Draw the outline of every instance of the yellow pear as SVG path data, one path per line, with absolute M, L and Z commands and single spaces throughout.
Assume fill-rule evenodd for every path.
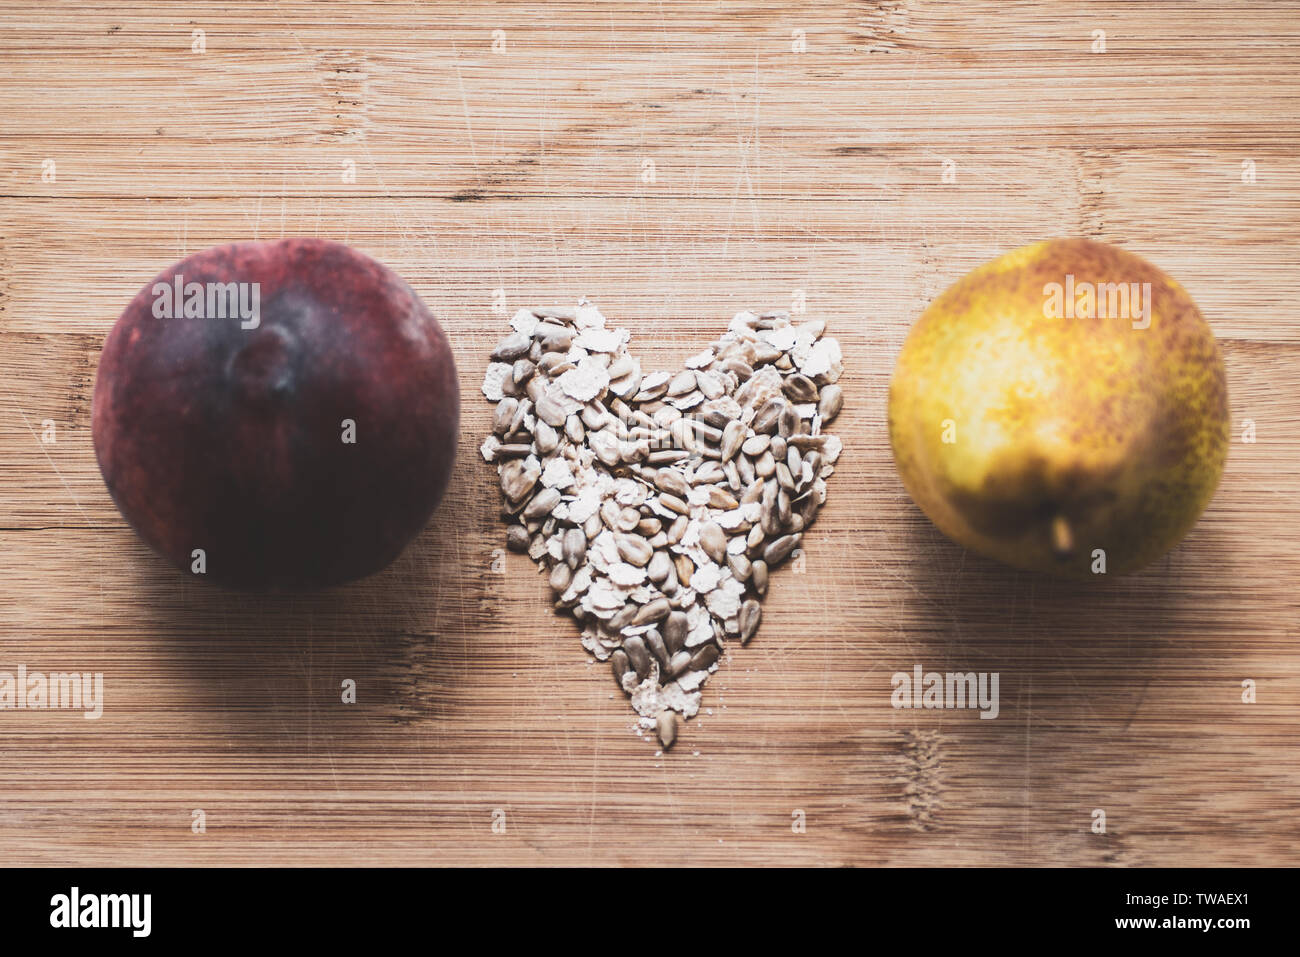
M 914 324 L 898 358 L 889 394 L 889 429 L 897 468 L 908 493 L 942 532 L 966 547 L 1019 568 L 1079 577 L 1130 572 L 1163 555 L 1187 533 L 1210 500 L 1222 473 L 1230 435 L 1225 370 L 1211 330 L 1188 294 L 1174 279 L 1141 258 L 1111 245 L 1073 239 L 1042 242 L 1012 251 L 972 271 L 941 294 Z

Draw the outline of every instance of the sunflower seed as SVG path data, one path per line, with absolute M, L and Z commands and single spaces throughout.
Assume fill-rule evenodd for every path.
M 545 488 L 537 493 L 524 509 L 523 513 L 525 520 L 537 520 L 549 515 L 560 502 L 561 498 L 560 492 L 554 488 Z
M 668 678 L 677 678 L 690 667 L 692 656 L 692 652 L 681 650 L 671 655 L 669 661 L 667 671 Z
M 522 444 L 504 444 L 499 446 L 497 450 L 497 458 L 502 460 L 514 458 L 524 458 L 532 453 L 532 445 Z
M 630 665 L 629 658 L 625 651 L 621 648 L 613 651 L 610 657 L 611 669 L 616 683 L 622 690 L 624 686 L 624 676 L 629 672 L 633 670 Z
M 689 628 L 688 616 L 682 611 L 672 611 L 662 624 L 662 637 L 669 652 L 675 654 L 684 648 Z
M 732 572 L 733 576 L 739 581 L 746 581 L 752 573 L 752 564 L 748 558 L 742 553 L 728 554 L 726 558 L 727 563 Z
M 515 360 L 526 356 L 532 344 L 531 339 L 519 333 L 514 333 L 501 341 L 491 355 L 492 361 L 513 363 Z
M 717 446 L 721 442 L 722 436 L 722 431 L 697 420 L 692 420 L 693 426 L 697 439 L 701 440 L 708 445 L 713 446 Z
M 519 359 L 514 362 L 511 372 L 511 379 L 517 385 L 521 385 L 527 382 L 534 374 L 536 370 L 536 366 L 534 362 L 529 359 Z
M 650 663 L 650 655 L 642 637 L 635 635 L 625 639 L 622 648 L 626 654 L 630 663 L 634 669 L 638 679 L 643 680 L 649 675 Z
M 658 500 L 662 506 L 680 515 L 685 516 L 689 514 L 689 509 L 686 503 L 682 499 L 667 493 L 663 493 L 658 496 Z
M 696 390 L 696 377 L 694 372 L 690 370 L 685 370 L 673 378 L 667 387 L 667 395 L 671 397 L 682 396 Z
M 719 465 L 716 461 L 709 460 L 701 463 L 695 470 L 692 480 L 693 484 L 700 485 L 706 485 L 715 484 L 726 480 L 727 474 L 724 466 Z
M 821 416 L 823 425 L 828 423 L 836 418 L 842 407 L 842 390 L 840 386 L 832 384 L 824 387 L 821 392 L 821 396 L 818 405 L 818 411 Z
M 788 450 L 784 459 L 784 463 L 792 476 L 802 474 L 802 457 L 797 447 L 791 446 Z
M 507 548 L 511 551 L 518 553 L 522 553 L 527 551 L 531 542 L 531 538 L 527 530 L 523 526 L 517 525 L 510 525 L 507 530 Z
M 639 610 L 639 606 L 632 603 L 628 603 L 617 613 L 609 619 L 608 626 L 611 630 L 617 632 L 630 625 Z
M 688 606 L 694 602 L 690 596 L 680 594 L 680 584 L 678 580 L 675 565 L 670 562 L 670 569 L 667 577 L 660 587 L 663 593 L 674 598 L 673 608 Z
M 739 504 L 735 497 L 727 491 L 717 486 L 709 486 L 708 491 L 709 499 L 708 503 L 711 508 L 723 510 L 731 510 L 736 508 Z
M 538 452 L 542 455 L 549 455 L 556 451 L 559 445 L 559 435 L 556 430 L 543 421 L 537 420 L 534 432 L 534 442 Z
M 796 488 L 796 484 L 789 468 L 786 462 L 777 462 L 775 469 L 775 475 L 780 486 L 784 490 L 788 492 L 794 492 Z
M 565 561 L 572 569 L 576 569 L 585 556 L 587 548 L 587 537 L 581 528 L 570 528 L 565 533 L 562 548 L 562 553 Z
M 567 589 L 572 579 L 572 569 L 568 564 L 562 563 L 557 563 L 552 568 L 549 581 L 551 588 L 557 593 L 561 593 Z
M 749 379 L 753 376 L 754 370 L 749 364 L 738 358 L 730 358 L 723 362 L 721 366 L 722 370 L 736 375 L 739 380 L 743 382 Z
M 493 432 L 498 435 L 507 435 L 519 404 L 518 400 L 512 397 L 506 397 L 496 405 L 493 421 Z
M 537 371 L 549 377 L 558 366 L 565 364 L 567 361 L 564 354 L 560 353 L 547 353 L 539 358 L 536 363 L 536 367 Z M 543 385 L 538 378 L 538 386 Z
M 657 374 L 645 377 L 642 381 L 640 391 L 634 395 L 632 401 L 639 403 L 646 403 L 666 394 L 668 387 L 668 374 Z
M 700 546 L 714 563 L 721 564 L 726 561 L 726 550 L 727 542 L 725 533 L 716 522 L 707 522 L 700 528 L 699 537 Z
M 780 530 L 777 512 L 777 498 L 779 487 L 776 482 L 767 482 L 764 486 L 763 494 L 761 499 L 760 526 L 765 534 L 772 536 L 777 535 Z
M 642 606 L 633 619 L 633 625 L 641 625 L 661 620 L 670 613 L 671 609 L 667 598 L 658 598 Z
M 825 435 L 814 436 L 808 435 L 792 435 L 788 440 L 789 444 L 801 450 L 814 450 L 821 451 L 825 449 L 827 438 Z
M 782 384 L 782 388 L 787 397 L 794 402 L 803 403 L 817 401 L 818 397 L 818 391 L 816 385 L 806 376 L 800 373 L 796 373 L 785 378 Z
M 753 482 L 757 475 L 753 462 L 748 457 L 740 456 L 734 460 L 739 482 L 743 484 L 747 485 Z
M 653 451 L 646 457 L 646 464 L 652 466 L 659 466 L 677 463 L 690 457 L 690 453 L 684 450 L 668 449 L 662 449 L 657 451 Z
M 674 560 L 674 564 L 678 579 L 681 585 L 685 587 L 690 587 L 695 567 L 689 556 L 685 554 L 678 554 Z
M 616 535 L 617 550 L 624 560 L 634 565 L 643 567 L 647 565 L 653 554 L 653 550 L 647 541 L 639 536 L 627 534 Z
M 661 469 L 655 474 L 654 483 L 659 490 L 682 498 L 686 497 L 690 488 L 681 472 L 669 469 Z
M 667 551 L 656 551 L 647 566 L 647 577 L 656 584 L 661 584 L 667 579 L 672 562 Z
M 546 394 L 546 384 L 542 377 L 538 376 L 534 376 L 527 381 L 524 386 L 524 393 L 533 404 L 542 396 Z
M 773 398 L 766 403 L 755 415 L 750 427 L 757 433 L 772 433 L 776 428 L 785 404 L 780 398 Z
M 667 672 L 670 656 L 659 630 L 651 628 L 643 636 L 648 650 L 658 665 L 662 674 Z
M 531 467 L 520 460 L 512 460 L 504 463 L 501 467 L 501 487 L 503 492 L 511 502 L 517 502 L 523 499 L 532 491 L 541 475 L 541 469 L 535 466 Z
M 742 603 L 739 615 L 739 635 L 742 645 L 747 644 L 755 634 L 761 621 L 762 611 L 760 602 L 754 599 L 747 599 Z
M 675 742 L 677 735 L 677 717 L 675 712 L 671 710 L 663 710 L 656 719 L 656 729 L 659 740 L 664 750 L 670 749 Z
M 690 663 L 692 669 L 700 671 L 706 670 L 718 660 L 720 652 L 716 644 L 710 643 L 702 646 L 693 654 Z
M 814 450 L 810 450 L 802 457 L 801 468 L 801 472 L 804 464 L 808 465 L 810 473 L 815 476 L 820 472 L 822 466 L 823 458 L 821 452 Z
M 788 492 L 783 488 L 779 488 L 776 501 L 776 514 L 782 526 L 789 526 L 792 516 L 791 509 L 791 504 Z
M 793 406 L 787 405 L 782 408 L 779 416 L 778 427 L 781 436 L 786 437 L 789 443 L 790 437 L 797 434 L 800 426 L 800 417 Z
M 695 374 L 697 389 L 708 399 L 716 399 L 722 396 L 725 390 L 722 380 L 717 376 L 709 372 L 697 370 Z
M 723 427 L 720 451 L 722 460 L 727 461 L 733 458 L 742 447 L 745 441 L 746 429 L 743 423 L 737 420 L 731 420 Z
M 680 515 L 673 523 L 670 527 L 667 533 L 667 543 L 670 545 L 675 545 L 679 543 L 689 525 L 689 519 L 684 515 Z
M 573 331 L 565 324 L 544 321 L 538 323 L 533 332 L 533 337 L 543 342 L 556 341 L 560 343 L 560 348 L 567 350 L 571 344 Z
M 770 543 L 764 551 L 763 559 L 769 567 L 777 565 L 786 559 L 797 546 L 799 541 L 799 535 L 785 535 Z

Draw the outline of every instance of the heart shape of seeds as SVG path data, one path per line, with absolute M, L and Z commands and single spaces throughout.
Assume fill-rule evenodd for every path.
M 843 444 L 822 429 L 841 409 L 841 349 L 819 320 L 792 323 L 788 312 L 738 313 L 722 337 L 675 372 L 649 372 L 628 352 L 629 332 L 609 326 L 600 311 L 584 299 L 576 308 L 521 309 L 510 322 L 513 331 L 493 351 L 481 391 L 496 405 L 492 432 L 480 449 L 485 460 L 498 465 L 510 550 L 526 553 L 547 572 L 557 609 L 570 611 L 581 625 L 582 644 L 593 657 L 610 662 L 616 682 L 629 697 L 642 729 L 654 728 L 665 750 L 675 742 L 679 721 L 699 712 L 702 685 L 718 667 L 729 640 L 746 644 L 758 630 L 770 572 L 793 555 L 827 497 L 826 483 Z

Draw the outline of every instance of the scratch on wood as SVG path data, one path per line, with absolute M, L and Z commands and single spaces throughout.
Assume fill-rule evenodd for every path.
M 326 100 L 322 113 L 330 124 L 324 135 L 333 140 L 351 141 L 363 139 L 367 121 L 368 85 L 369 75 L 364 59 L 346 51 L 333 51 L 321 58 L 319 64 L 322 75 L 322 86 Z
M 9 277 L 12 271 L 7 251 L 6 237 L 0 235 L 0 322 L 5 318 L 9 296 Z
M 943 780 L 943 735 L 936 730 L 904 731 L 902 746 L 905 778 L 904 797 L 911 828 L 929 832 L 941 826 L 938 816 L 942 806 Z
M 872 0 L 859 22 L 859 29 L 866 53 L 896 53 L 903 52 L 903 35 L 906 31 L 906 22 L 908 11 L 908 0 Z
M 468 188 L 452 194 L 448 197 L 451 202 L 472 202 L 484 200 L 488 195 L 485 191 L 475 188 Z
M 1094 149 L 1079 150 L 1076 173 L 1079 202 L 1079 215 L 1078 234 L 1091 239 L 1104 240 L 1107 226 L 1105 216 L 1107 202 L 1106 181 L 1116 165 L 1114 159 L 1108 152 Z
M 404 633 L 391 638 L 397 651 L 393 658 L 393 667 L 385 671 L 384 680 L 393 708 L 390 716 L 400 724 L 409 724 L 425 719 L 438 717 L 441 703 L 445 696 L 445 681 L 440 682 L 438 637 L 431 634 Z
M 1094 835 L 1094 839 L 1099 843 L 1102 851 L 1102 859 L 1105 864 L 1116 866 L 1133 866 L 1137 863 L 1119 836 L 1108 833 L 1100 835 Z

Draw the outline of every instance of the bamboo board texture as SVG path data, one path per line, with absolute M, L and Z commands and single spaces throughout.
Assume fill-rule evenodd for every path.
M 1029 3 L 901 1 L 848 4 L 376 4 L 370 3 L 0 4 L 0 669 L 103 671 L 106 709 L 97 722 L 68 711 L 0 711 L 0 857 L 8 864 L 669 864 L 1049 865 L 1300 864 L 1300 668 L 1298 648 L 1300 253 L 1300 7 L 1293 3 Z M 491 412 L 477 390 L 506 309 L 591 297 L 655 367 L 672 365 L 709 343 L 741 307 L 788 308 L 798 289 L 845 347 L 845 448 L 826 509 L 807 537 L 805 570 L 775 573 L 760 634 L 706 685 L 703 710 L 667 756 L 639 736 L 605 666 L 589 664 L 572 621 L 552 614 L 545 583 L 522 555 L 492 569 L 504 539 L 493 470 L 475 456 Z M 464 396 L 463 433 L 452 487 L 429 528 L 385 573 L 323 594 L 280 597 L 226 593 L 173 572 L 138 541 L 113 507 L 95 467 L 88 417 L 99 347 L 122 306 L 164 265 L 210 244 L 290 234 L 346 240 L 398 269 L 440 316 L 453 344 Z M 908 326 L 936 293 L 978 263 L 1026 242 L 1069 234 L 1119 243 L 1172 272 L 1197 299 L 1223 345 L 1235 433 L 1225 477 L 1209 510 L 1183 545 L 1140 575 L 1073 585 L 1003 569 L 947 542 L 909 501 L 893 469 L 885 429 L 887 379 Z M 891 708 L 890 675 L 925 670 L 999 672 L 1001 716 Z M 358 683 L 357 704 L 339 702 L 346 678 Z

